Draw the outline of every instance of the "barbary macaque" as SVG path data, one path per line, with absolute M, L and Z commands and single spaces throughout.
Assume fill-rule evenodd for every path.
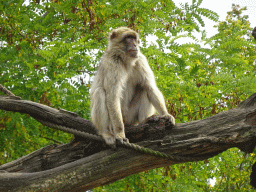
M 102 57 L 90 92 L 91 98 L 91 113 L 92 121 L 98 132 L 109 146 L 115 148 L 116 139 L 127 142 L 129 142 L 125 135 L 124 125 L 135 125 L 142 122 L 149 117 L 153 115 L 156 109 L 160 116 L 165 116 L 174 126 L 175 122 L 174 117 L 168 113 L 165 104 L 164 98 L 156 85 L 154 74 L 150 68 L 146 58 L 140 51 L 139 46 L 139 35 L 133 30 L 125 27 L 121 27 L 113 30 L 109 35 L 109 40 L 107 49 Z

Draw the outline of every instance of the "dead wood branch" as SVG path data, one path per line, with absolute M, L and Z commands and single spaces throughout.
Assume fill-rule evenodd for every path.
M 107 147 L 101 142 L 79 138 L 67 144 L 61 145 L 51 145 L 36 151 L 26 156 L 4 165 L 0 166 L 0 190 L 27 191 L 35 191 L 39 189 L 43 191 L 81 191 L 110 183 L 132 174 L 151 169 L 184 162 L 182 162 L 139 153 L 130 149 L 119 148 L 115 151 Z M 181 123 L 172 128 L 165 124 L 163 119 L 156 117 L 151 118 L 144 124 L 137 127 L 127 127 L 126 130 L 127 137 L 133 142 L 138 142 L 139 145 L 169 154 L 190 157 L 201 157 L 202 160 L 210 156 L 214 156 L 232 147 L 237 147 L 247 153 L 252 152 L 255 146 L 256 140 L 255 126 L 256 124 L 256 94 L 254 94 L 239 105 L 237 108 L 226 111 L 205 119 L 185 123 Z M 30 114 L 34 118 L 62 125 L 78 130 L 90 133 L 96 133 L 90 121 L 81 118 L 74 114 L 29 101 L 10 99 L 10 97 L 0 97 L 0 109 L 10 111 Z

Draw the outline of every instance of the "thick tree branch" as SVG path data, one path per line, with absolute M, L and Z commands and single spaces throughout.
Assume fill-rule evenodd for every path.
M 9 189 L 17 191 L 32 191 L 39 188 L 43 191 L 81 191 L 110 183 L 132 174 L 151 169 L 184 162 L 143 154 L 130 149 L 119 148 L 115 151 L 109 148 L 100 142 L 80 138 L 64 145 L 54 145 L 48 146 L 10 163 L 0 166 L 0 189 Z M 208 118 L 187 123 L 181 123 L 172 128 L 165 124 L 165 120 L 158 117 L 152 117 L 144 124 L 137 127 L 126 127 L 126 133 L 131 142 L 136 142 L 142 146 L 169 154 L 190 157 L 201 157 L 202 161 L 210 156 L 214 156 L 232 147 L 237 147 L 243 151 L 248 153 L 253 151 L 256 143 L 256 107 L 255 103 L 256 99 L 256 94 L 254 94 L 239 105 L 237 108 L 229 110 Z M 26 113 L 37 119 L 63 125 L 74 129 L 91 133 L 95 133 L 93 126 L 90 122 L 64 110 L 59 110 L 40 104 L 28 101 L 10 99 L 7 97 L 0 97 L 0 109 L 16 112 Z

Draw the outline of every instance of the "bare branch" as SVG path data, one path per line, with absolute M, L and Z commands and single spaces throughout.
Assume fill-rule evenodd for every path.
M 43 191 L 61 191 L 65 190 L 74 191 L 80 191 L 89 189 L 116 181 L 129 175 L 155 168 L 185 162 L 139 153 L 133 150 L 120 147 L 115 151 L 108 148 L 103 142 L 76 137 L 76 139 L 70 143 L 63 145 L 50 145 L 12 162 L 0 166 L 0 189 L 6 190 L 25 191 L 34 191 L 39 188 Z M 232 147 L 237 147 L 247 153 L 253 152 L 256 142 L 256 94 L 254 94 L 243 102 L 236 108 L 223 112 L 211 117 L 201 120 L 178 124 L 173 128 L 163 122 L 161 118 L 157 117 L 153 117 L 145 122 L 145 124 L 134 127 L 126 127 L 126 135 L 131 142 L 138 142 L 139 145 L 171 155 L 190 157 L 201 157 L 202 160 L 216 155 Z M 95 130 L 91 122 L 81 118 L 74 114 L 63 110 L 59 110 L 40 104 L 29 101 L 17 100 L 4 96 L 0 96 L 0 109 L 16 112 L 26 113 L 39 120 L 46 121 L 65 126 L 77 130 L 95 134 Z

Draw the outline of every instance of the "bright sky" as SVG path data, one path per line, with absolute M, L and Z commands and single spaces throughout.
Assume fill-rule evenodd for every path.
M 241 8 L 246 6 L 248 11 L 244 11 L 244 15 L 248 15 L 249 17 L 249 21 L 251 24 L 252 28 L 256 27 L 256 0 L 203 0 L 202 4 L 200 6 L 201 8 L 205 8 L 215 12 L 219 15 L 219 21 L 224 21 L 226 18 L 228 10 L 229 11 L 231 11 L 232 5 L 233 4 L 239 5 L 240 7 Z M 207 35 L 207 37 L 211 37 L 217 33 L 217 29 L 212 26 L 217 25 L 217 23 L 202 16 L 202 18 L 205 24 L 205 27 L 202 27 L 201 30 L 205 30 Z M 153 35 L 149 35 L 147 39 L 148 43 L 148 45 L 152 43 L 156 45 L 157 45 L 157 37 Z M 190 42 L 195 42 L 190 38 L 180 38 L 174 41 L 178 43 L 182 44 Z M 192 0 L 173 0 L 176 6 L 180 7 L 180 3 L 185 4 L 186 2 L 190 5 L 192 4 Z M 197 37 L 198 41 L 202 38 L 200 33 L 193 33 L 193 35 Z M 201 42 L 201 46 L 206 48 L 210 48 L 209 45 L 205 45 Z
M 247 6 L 247 11 L 244 12 L 244 14 L 249 16 L 249 20 L 252 28 L 256 27 L 256 0 L 203 0 L 202 4 L 200 6 L 201 8 L 205 8 L 211 10 L 215 12 L 219 15 L 219 20 L 221 21 L 225 20 L 228 11 L 231 11 L 232 4 L 237 4 L 241 7 Z M 203 17 L 203 21 L 205 22 L 205 27 L 203 28 L 207 33 L 207 37 L 213 36 L 217 31 L 215 27 L 214 29 L 213 26 L 217 24 L 216 23 L 210 20 Z M 183 4 L 187 2 L 191 5 L 192 4 L 192 0 L 173 0 L 176 5 L 179 6 L 179 2 Z

